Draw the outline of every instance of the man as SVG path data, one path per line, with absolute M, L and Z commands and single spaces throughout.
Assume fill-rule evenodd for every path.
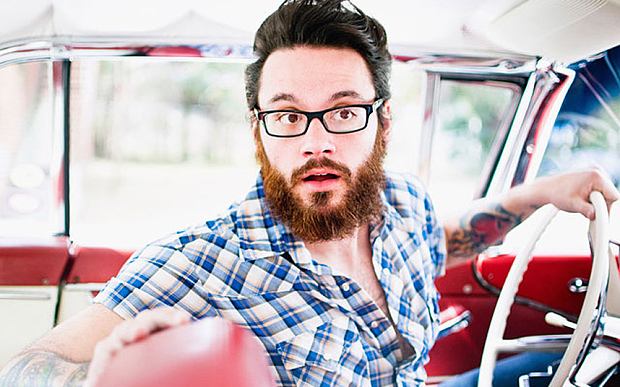
M 478 201 L 466 216 L 442 228 L 436 220 L 431 201 L 421 182 L 416 177 L 384 173 L 382 163 L 391 128 L 389 78 L 391 60 L 383 27 L 350 4 L 335 0 L 289 0 L 264 22 L 256 34 L 255 49 L 258 59 L 246 70 L 246 86 L 261 173 L 245 200 L 231 207 L 225 215 L 150 244 L 134 255 L 96 298 L 94 305 L 50 332 L 5 368 L 1 385 L 11 385 L 21 378 L 31 385 L 93 385 L 114 352 L 156 330 L 204 317 L 219 316 L 251 329 L 261 341 L 270 358 L 276 378 L 281 385 L 385 385 L 416 386 L 425 384 L 424 364 L 436 336 L 438 324 L 438 295 L 432 280 L 443 273 L 446 264 L 471 257 L 503 237 L 505 233 L 543 204 L 551 202 L 562 209 L 593 216 L 587 197 L 591 189 L 601 190 L 610 204 L 619 194 L 599 169 L 538 180 L 530 186 L 515 188 L 499 199 Z M 475 218 L 481 212 L 496 219 L 495 226 L 475 231 Z

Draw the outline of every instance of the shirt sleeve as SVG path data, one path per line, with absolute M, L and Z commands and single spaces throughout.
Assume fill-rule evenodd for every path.
M 425 200 L 426 220 L 426 224 L 429 246 L 431 253 L 432 259 L 435 265 L 435 271 L 434 278 L 435 278 L 445 275 L 447 250 L 445 233 L 441 222 L 438 217 L 429 194 L 426 192 Z
M 133 317 L 141 311 L 167 305 L 184 310 L 193 315 L 198 311 L 207 308 L 204 298 L 200 296 L 198 272 L 194 264 L 180 251 L 172 246 L 160 245 L 149 245 L 130 258 L 121 269 L 118 274 L 109 281 L 101 292 L 95 298 L 93 302 L 103 304 L 125 319 Z

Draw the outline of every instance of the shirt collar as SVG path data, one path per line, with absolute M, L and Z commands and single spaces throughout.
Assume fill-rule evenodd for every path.
M 303 246 L 303 242 L 295 238 L 289 228 L 278 220 L 268 207 L 266 201 L 264 192 L 262 175 L 259 173 L 255 184 L 251 189 L 244 200 L 238 205 L 236 213 L 236 227 L 240 245 L 240 253 L 245 260 L 251 260 L 262 259 L 284 254 Z

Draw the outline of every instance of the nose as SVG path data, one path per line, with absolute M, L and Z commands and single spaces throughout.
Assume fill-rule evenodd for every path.
M 304 156 L 308 157 L 315 156 L 332 155 L 335 151 L 335 145 L 333 139 L 333 134 L 329 133 L 318 118 L 315 118 L 310 121 L 308 130 L 302 137 L 303 141 L 301 150 Z

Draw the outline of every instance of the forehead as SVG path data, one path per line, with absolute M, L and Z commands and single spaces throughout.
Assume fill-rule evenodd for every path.
M 267 59 L 262 71 L 259 92 L 259 103 L 262 108 L 278 101 L 285 101 L 311 105 L 326 104 L 335 100 L 348 99 L 365 101 L 374 99 L 375 93 L 371 74 L 365 61 L 360 54 L 350 48 L 296 47 L 289 49 L 282 49 L 274 52 Z

